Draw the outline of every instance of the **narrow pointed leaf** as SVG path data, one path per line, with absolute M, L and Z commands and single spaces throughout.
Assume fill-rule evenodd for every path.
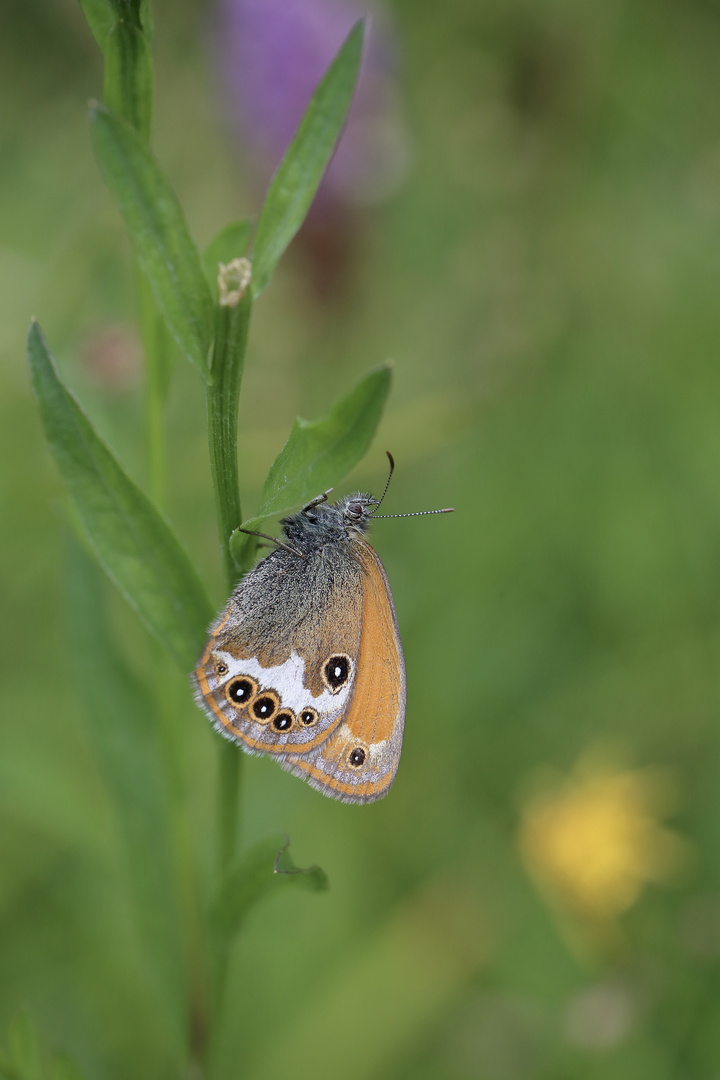
M 69 640 L 88 736 L 112 804 L 146 968 L 145 976 L 157 995 L 156 1011 L 172 1033 L 179 1057 L 184 1040 L 184 1019 L 182 939 L 177 899 L 180 891 L 174 870 L 169 786 L 157 710 L 148 689 L 139 682 L 114 644 L 106 619 L 106 591 L 101 573 L 76 541 L 70 544 L 66 580 L 69 622 Z
M 118 19 L 117 4 L 112 0 L 80 0 L 80 4 L 88 24 L 98 46 L 104 55 L 108 38 Z
M 312 422 L 299 418 L 295 421 L 288 440 L 273 464 L 264 486 L 257 516 L 244 524 L 247 529 L 257 529 L 267 517 L 288 512 L 336 484 L 364 455 L 377 428 L 390 388 L 391 370 L 387 364 L 370 372 L 352 391 L 333 406 L 322 419 Z M 238 542 L 242 550 L 242 534 L 234 534 L 233 550 Z
M 326 891 L 329 886 L 327 875 L 320 867 L 315 866 L 305 869 L 296 868 L 290 859 L 287 837 L 271 837 L 240 856 L 228 872 L 211 910 L 211 920 L 219 932 L 228 937 L 235 933 L 248 913 L 257 902 L 269 893 L 289 888 L 300 888 L 310 891 Z
M 61 381 L 38 325 L 32 322 L 28 336 L 28 357 L 46 438 L 81 521 L 102 565 L 146 624 L 186 671 L 193 667 L 213 611 L 199 578 L 168 522 L 127 474 Z
M 364 34 L 364 20 L 355 25 L 314 93 L 296 134 L 271 182 L 259 221 L 253 256 L 253 293 L 257 296 L 267 285 L 281 256 L 300 227 L 309 209 L 343 128 L 352 99 L 360 68 Z
M 130 125 L 98 103 L 91 106 L 90 117 L 94 151 L 103 175 L 123 217 L 139 261 L 169 329 L 184 354 L 207 376 L 208 356 L 212 339 L 213 305 L 196 247 L 192 239 L 181 207 L 171 186 L 142 140 Z

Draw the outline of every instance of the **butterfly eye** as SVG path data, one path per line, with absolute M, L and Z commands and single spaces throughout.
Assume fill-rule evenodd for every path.
M 308 727 L 316 723 L 318 719 L 318 712 L 313 708 L 307 706 L 300 714 L 299 718 L 302 725 Z
M 254 700 L 251 707 L 251 711 L 255 719 L 260 723 L 265 723 L 270 722 L 274 718 L 279 706 L 279 700 L 277 696 L 274 692 L 267 692 L 265 691 Z
M 283 710 L 276 715 L 272 721 L 272 725 L 275 730 L 279 732 L 284 732 L 288 731 L 292 728 L 294 721 L 294 716 L 289 710 Z
M 232 680 L 225 688 L 226 696 L 231 705 L 238 708 L 242 708 L 248 704 L 257 692 L 258 688 L 257 683 L 251 678 L 247 676 L 243 676 Z
M 330 657 L 323 666 L 322 675 L 324 681 L 332 693 L 337 693 L 349 680 L 352 668 L 352 662 L 349 656 L 342 654 L 337 654 Z
M 362 503 L 358 502 L 351 502 L 346 508 L 348 513 L 352 516 L 358 517 L 362 517 L 364 508 Z
M 348 756 L 348 761 L 351 766 L 358 768 L 365 762 L 366 754 L 364 749 L 360 748 L 354 748 Z

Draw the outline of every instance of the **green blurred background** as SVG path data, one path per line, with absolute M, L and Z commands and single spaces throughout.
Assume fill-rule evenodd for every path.
M 392 582 L 407 659 L 409 694 L 405 749 L 396 785 L 386 800 L 364 808 L 334 804 L 265 760 L 245 759 L 242 834 L 247 843 L 287 830 L 297 865 L 321 864 L 332 885 L 323 896 L 288 892 L 255 909 L 235 949 L 223 1050 L 226 1076 L 534 1080 L 579 1077 L 717 1080 L 720 1070 L 720 16 L 717 0 L 444 0 L 395 0 L 390 6 L 403 59 L 401 95 L 414 157 L 402 190 L 363 218 L 344 294 L 330 304 L 314 295 L 300 249 L 291 252 L 255 318 L 241 406 L 240 463 L 247 514 L 296 413 L 315 419 L 369 367 L 390 356 L 395 361 L 395 389 L 374 448 L 346 485 L 381 490 L 388 447 L 398 462 L 386 512 L 455 505 L 454 516 L 377 523 L 373 537 Z M 67 537 L 61 484 L 45 447 L 25 368 L 23 338 L 30 316 L 37 314 L 65 376 L 135 477 L 144 482 L 142 392 L 133 364 L 134 290 L 128 242 L 90 154 L 85 102 L 102 91 L 100 58 L 74 0 L 6 0 L 0 47 L 0 368 L 2 652 L 0 751 L 0 1033 L 20 1006 L 30 1014 L 46 1047 L 69 1051 L 89 1078 L 171 1077 L 130 905 L 113 817 L 82 719 L 64 628 Z M 202 245 L 227 221 L 258 210 L 227 130 L 203 4 L 157 0 L 155 146 Z M 170 402 L 168 513 L 223 604 L 199 379 L 179 362 Z M 197 845 L 204 856 L 212 846 L 216 738 L 179 677 L 171 691 Z M 113 620 L 140 668 L 153 650 L 119 600 L 111 598 Z

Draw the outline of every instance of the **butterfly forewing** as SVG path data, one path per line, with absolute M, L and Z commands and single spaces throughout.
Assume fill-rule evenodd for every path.
M 198 701 L 224 735 L 241 743 L 249 752 L 274 754 L 307 753 L 323 742 L 338 725 L 354 687 L 362 620 L 362 567 L 337 545 L 304 559 L 282 548 L 270 555 L 243 579 L 215 625 L 195 674 Z

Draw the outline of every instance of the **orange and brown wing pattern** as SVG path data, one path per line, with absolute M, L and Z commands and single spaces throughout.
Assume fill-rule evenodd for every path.
M 362 618 L 362 571 L 356 560 L 338 551 L 302 559 L 282 550 L 262 561 L 241 583 L 214 627 L 194 674 L 197 700 L 219 731 L 251 753 L 278 755 L 309 752 L 322 743 L 340 722 L 355 683 Z
M 283 768 L 307 779 L 309 783 L 326 794 L 346 802 L 370 802 L 384 796 L 395 777 L 402 746 L 406 700 L 406 684 L 404 659 L 390 587 L 381 561 L 370 545 L 361 539 L 353 543 L 353 554 L 362 568 L 363 594 L 361 629 L 356 673 L 350 697 L 339 724 L 320 745 L 301 755 L 289 754 L 279 760 Z

